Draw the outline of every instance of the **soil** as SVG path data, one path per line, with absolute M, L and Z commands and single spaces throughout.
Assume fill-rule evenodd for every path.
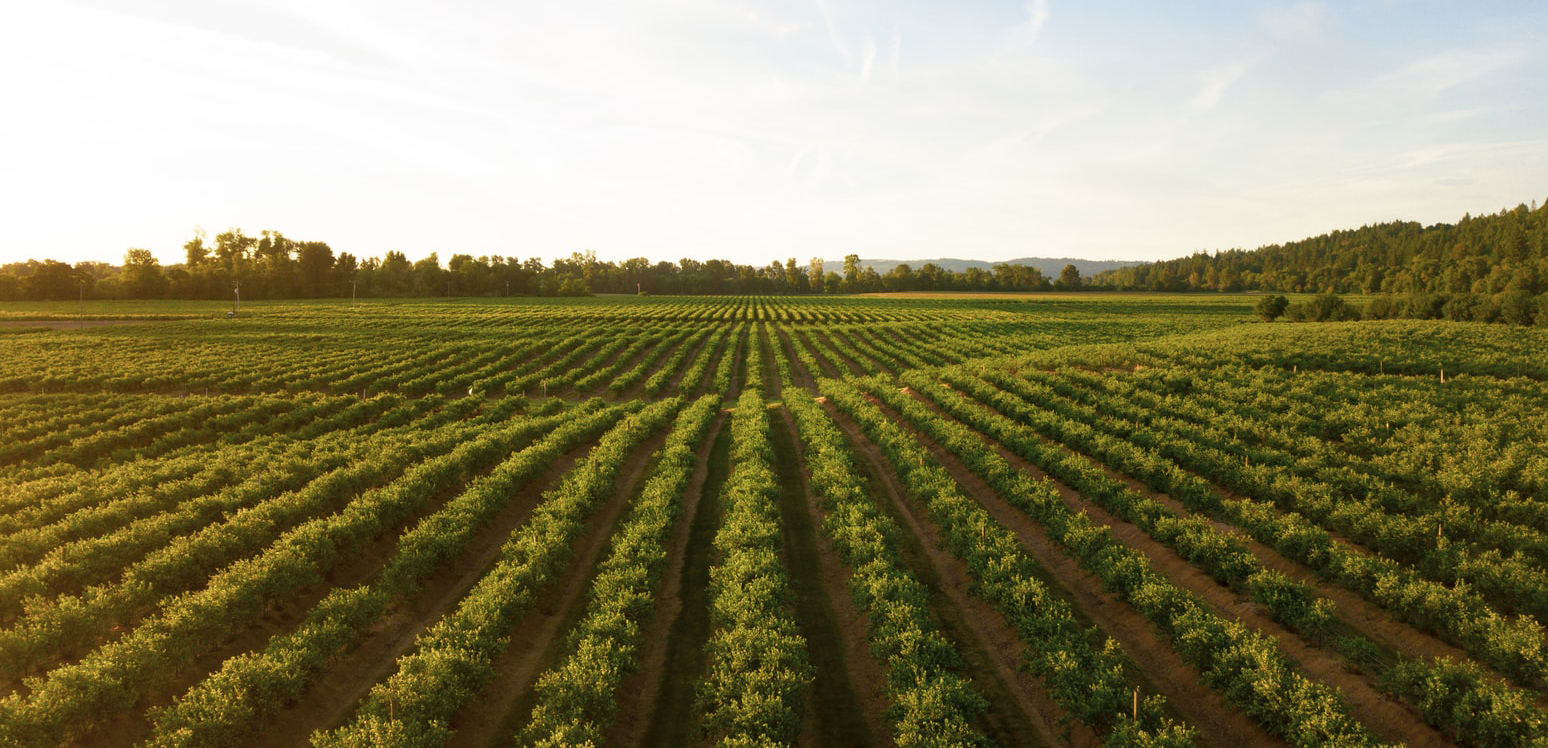
M 716 334 L 712 333 L 705 335 L 679 363 L 677 369 L 669 379 L 667 385 L 660 390 L 661 396 L 668 396 L 679 391 L 682 384 L 682 380 L 695 359 L 702 354 L 705 347 L 712 344 Z M 630 397 L 643 394 L 643 381 L 637 390 L 631 393 Z
M 372 629 L 354 651 L 340 657 L 336 665 L 316 681 L 299 703 L 281 711 L 263 735 L 260 745 L 307 745 L 310 731 L 339 721 L 375 682 L 391 672 L 390 667 L 418 634 L 454 603 L 492 561 L 506 535 L 527 516 L 540 493 L 591 447 L 588 443 L 565 454 L 532 482 L 477 534 L 462 557 L 426 581 L 412 609 L 396 609 Z M 124 714 L 94 731 L 90 745 L 127 746 L 148 738 L 152 727 L 145 710 L 169 703 L 219 668 L 225 660 L 244 653 L 262 650 L 272 637 L 289 632 L 304 619 L 313 606 L 334 589 L 360 586 L 382 569 L 396 549 L 399 535 L 389 532 L 376 541 L 353 549 L 350 560 L 326 572 L 322 583 L 311 586 L 276 606 L 271 606 L 257 623 L 239 632 L 211 652 L 180 668 L 174 676 L 139 700 L 140 711 Z M 430 501 L 424 511 L 399 528 L 412 527 L 419 517 L 432 513 L 462 489 L 460 485 L 445 490 Z M 497 459 L 469 478 L 489 472 L 499 463 Z
M 455 732 L 447 746 L 508 746 L 528 721 L 535 698 L 534 685 L 541 674 L 559 663 L 568 652 L 568 634 L 585 613 L 592 581 L 614 533 L 633 500 L 646 483 L 657 451 L 665 442 L 669 429 L 663 428 L 637 448 L 619 469 L 614 494 L 589 516 L 564 571 L 538 594 L 536 601 L 513 630 L 511 644 L 494 665 L 496 675 L 472 701 L 449 721 Z
M 1286 746 L 1246 715 L 1228 706 L 1220 696 L 1201 683 L 1198 671 L 1182 661 L 1171 647 L 1136 610 L 1102 588 L 1100 580 L 1085 570 L 1045 534 L 1040 526 L 1007 502 L 944 449 L 924 435 L 910 428 L 912 434 L 953 477 L 965 494 L 979 502 L 997 520 L 1013 532 L 1024 551 L 1044 568 L 1057 591 L 1106 635 L 1116 640 L 1139 670 L 1135 675 L 1141 682 L 1143 692 L 1159 692 L 1166 697 L 1169 708 L 1197 730 L 1200 745 L 1230 748 L 1242 745 L 1265 746 Z
M 796 356 L 794 343 L 789 337 L 788 331 L 777 327 L 772 328 L 778 345 L 783 346 L 787 360 L 790 366 L 793 378 L 797 386 L 811 393 L 817 393 L 815 380 L 805 363 Z
M 714 532 L 714 508 L 703 508 L 705 495 L 716 493 L 725 477 L 725 459 L 720 460 L 719 481 L 711 481 L 712 453 L 719 444 L 723 453 L 729 441 L 721 438 L 729 411 L 723 411 L 711 424 L 697 452 L 697 466 L 682 500 L 678 520 L 668 547 L 668 561 L 655 602 L 653 617 L 642 625 L 638 670 L 624 679 L 619 689 L 615 721 L 607 733 L 605 744 L 612 746 L 642 746 L 655 717 L 667 713 L 667 705 L 660 702 L 668 679 L 679 670 L 670 664 L 690 652 L 702 652 L 704 637 L 688 636 L 687 629 L 697 629 L 707 634 L 707 583 L 708 553 L 695 553 L 690 557 L 689 548 L 705 548 Z M 679 627 L 678 622 L 690 608 L 702 622 L 702 626 Z M 696 669 L 693 676 L 683 679 L 690 685 L 686 702 L 691 701 L 691 684 L 696 678 Z M 703 567 L 690 574 L 686 572 L 690 564 Z M 703 579 L 705 584 L 689 585 L 689 579 Z M 704 541 L 690 543 L 690 536 Z
M 807 331 L 812 337 L 821 336 L 828 344 L 826 352 L 830 352 L 832 357 L 838 360 L 830 360 L 830 364 L 836 367 L 841 366 L 848 368 L 849 372 L 840 372 L 840 376 L 847 376 L 851 374 L 865 376 L 868 372 L 857 364 L 855 360 L 842 351 L 837 338 L 833 336 L 833 330 L 828 328 L 812 328 Z
M 1097 504 L 1086 500 L 1074 489 L 1054 479 L 991 438 L 975 431 L 982 441 L 1019 470 L 1055 486 L 1066 506 L 1073 512 L 1085 512 L 1096 525 L 1106 527 L 1118 541 L 1144 554 L 1153 569 L 1162 574 L 1172 583 L 1193 594 L 1214 614 L 1243 624 L 1276 640 L 1280 651 L 1297 664 L 1307 675 L 1339 690 L 1349 710 L 1379 738 L 1420 748 L 1451 745 L 1437 731 L 1425 725 L 1422 716 L 1409 706 L 1380 692 L 1373 682 L 1350 671 L 1341 656 L 1327 649 L 1315 646 L 1273 620 L 1261 606 L 1245 600 L 1133 524 L 1115 516 Z M 944 418 L 950 418 L 922 396 L 909 393 Z
M 842 565 L 827 538 L 816 532 L 822 520 L 812 492 L 795 424 L 788 410 L 782 407 L 770 427 L 781 494 L 781 511 L 787 568 L 790 572 L 798 625 L 805 639 L 816 674 L 808 696 L 802 745 L 886 746 L 893 744 L 881 718 L 886 707 L 885 682 L 878 665 L 870 653 L 865 615 L 855 608 L 847 592 L 848 571 Z
M 122 320 L 0 320 L 0 328 L 40 328 L 60 330 L 97 327 L 160 323 L 184 320 L 162 319 L 124 319 Z
M 1087 728 L 1077 723 L 1049 698 L 1042 684 L 1023 670 L 1024 645 L 1001 615 L 969 592 L 971 585 L 965 564 L 946 551 L 935 527 L 905 498 L 906 493 L 878 448 L 863 435 L 856 424 L 821 399 L 817 400 L 845 434 L 881 508 L 899 523 L 905 544 L 904 559 L 918 579 L 931 591 L 931 605 L 944 631 L 967 662 L 974 689 L 987 699 L 989 706 L 977 727 L 1001 745 L 1064 746 L 1099 746 L 1101 741 Z
M 703 672 L 705 651 L 711 628 L 708 572 L 715 559 L 712 542 L 721 521 L 720 495 L 730 471 L 730 429 L 724 428 L 725 412 L 710 441 L 711 448 L 694 508 L 685 507 L 684 517 L 690 521 L 680 524 L 674 540 L 674 554 L 666 572 L 664 589 L 657 602 L 658 619 L 644 632 L 647 645 L 641 656 L 642 670 L 625 681 L 620 694 L 638 695 L 636 700 L 621 699 L 618 720 L 609 734 L 608 745 L 645 746 L 689 746 L 699 724 L 695 704 L 695 687 Z

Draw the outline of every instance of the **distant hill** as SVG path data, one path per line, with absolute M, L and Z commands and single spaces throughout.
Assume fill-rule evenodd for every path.
M 1090 277 L 1099 273 L 1144 264 L 1139 261 L 1098 261 L 1070 258 L 1050 258 L 1028 257 L 996 262 L 947 258 L 913 260 L 861 259 L 862 267 L 871 267 L 883 276 L 899 264 L 906 264 L 915 271 L 929 262 L 954 273 L 961 273 L 973 267 L 989 270 L 995 265 L 1002 264 L 1029 266 L 1038 270 L 1046 277 L 1057 278 L 1064 267 L 1069 264 L 1075 265 L 1082 277 Z M 824 272 L 843 272 L 843 261 L 824 260 Z

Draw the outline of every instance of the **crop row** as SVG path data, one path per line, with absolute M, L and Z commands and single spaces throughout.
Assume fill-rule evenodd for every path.
M 535 689 L 537 702 L 522 733 L 523 743 L 540 746 L 600 745 L 617 709 L 616 693 L 622 678 L 637 669 L 641 629 L 653 611 L 654 595 L 667 561 L 667 539 L 681 509 L 681 500 L 695 466 L 695 449 L 718 411 L 721 397 L 706 394 L 681 412 L 671 430 L 653 472 L 627 518 L 613 538 L 607 558 L 602 561 L 592 585 L 587 611 L 570 635 L 565 660 L 539 677 Z
M 407 605 L 435 571 L 464 552 L 475 533 L 514 497 L 518 488 L 529 483 L 566 451 L 594 438 L 628 414 L 640 410 L 637 404 L 605 408 L 594 400 L 546 423 L 555 428 L 541 439 L 507 458 L 492 471 L 469 482 L 462 492 L 403 534 L 386 566 L 369 583 L 333 591 L 313 609 L 294 631 L 273 638 L 263 650 L 228 659 L 220 669 L 152 716 L 156 728 L 150 744 L 161 746 L 235 746 L 245 744 L 285 705 L 303 698 L 310 683 L 330 666 L 334 655 L 358 644 L 392 607 Z
M 1159 503 L 1137 494 L 1081 458 L 1041 440 L 1033 430 L 968 402 L 965 397 L 916 376 L 911 384 L 948 412 L 1004 445 L 1112 513 L 1131 522 L 1218 581 L 1238 589 L 1269 612 L 1270 616 L 1316 641 L 1330 633 L 1335 619 L 1332 603 L 1304 585 L 1266 567 L 1239 543 L 1199 517 L 1180 517 Z M 1469 691 L 1460 694 L 1477 702 L 1486 699 L 1494 706 L 1475 732 L 1460 732 L 1459 737 L 1468 745 L 1494 745 L 1490 737 L 1508 727 L 1513 735 L 1530 739 L 1548 724 L 1531 704 L 1531 695 L 1493 684 L 1473 683 Z M 1349 633 L 1338 642 L 1341 649 L 1361 654 L 1375 649 L 1373 642 Z M 1401 663 L 1404 671 L 1425 675 L 1433 669 L 1428 664 L 1413 661 Z M 1000 470 L 993 459 L 980 459 L 985 470 Z M 907 407 L 895 394 L 876 389 L 891 401 Z M 1130 468 L 1141 460 L 1135 454 L 1121 464 Z M 1120 444 L 1100 451 L 1109 455 L 1123 449 Z M 1442 728 L 1457 726 L 1454 720 L 1434 723 Z M 1374 661 L 1356 663 L 1382 670 Z M 1148 476 L 1158 471 L 1144 470 Z
M 452 715 L 470 702 L 493 673 L 493 661 L 507 648 L 518 613 L 531 606 L 538 591 L 564 569 L 589 514 L 613 492 L 619 467 L 633 450 L 680 409 L 683 401 L 675 398 L 655 403 L 628 417 L 603 436 L 592 452 L 553 489 L 544 494 L 542 503 L 502 547 L 497 562 L 450 612 L 417 638 L 411 651 L 398 659 L 395 673 L 372 689 L 343 728 L 314 735 L 314 746 L 364 746 L 388 744 L 439 745 L 452 735 L 448 722 Z
M 1131 664 L 1117 643 L 1103 639 L 1100 634 L 1077 623 L 1071 606 L 1040 581 L 1041 567 L 1022 550 L 1013 534 L 958 489 L 955 482 L 904 429 L 863 398 L 853 386 L 834 380 L 823 380 L 822 392 L 836 408 L 855 421 L 871 441 L 880 448 L 905 486 L 911 501 L 919 504 L 942 535 L 945 547 L 965 563 L 978 595 L 1004 616 L 1027 646 L 1028 667 L 1045 682 L 1050 698 L 1083 723 L 1106 731 L 1108 746 L 1192 746 L 1192 730 L 1169 719 L 1165 713 L 1165 699 L 1157 695 L 1138 700 L 1124 674 Z
M 715 742 L 733 745 L 792 745 L 801 730 L 803 702 L 812 673 L 804 641 L 790 612 L 791 600 L 790 582 L 780 562 L 782 540 L 767 409 L 757 386 L 744 386 L 731 419 L 731 472 L 722 490 L 723 521 L 712 542 L 718 559 L 710 569 L 711 633 L 706 648 L 706 671 L 695 695 L 702 728 Z M 748 377 L 756 376 L 759 347 L 755 338 L 748 347 Z

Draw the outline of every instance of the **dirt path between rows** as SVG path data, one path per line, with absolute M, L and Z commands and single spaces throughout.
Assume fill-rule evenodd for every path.
M 776 345 L 780 345 L 785 353 L 786 360 L 790 368 L 796 386 L 815 396 L 817 390 L 814 377 L 804 362 L 797 358 L 794 343 L 789 337 L 787 331 L 776 327 L 772 327 Z
M 147 711 L 168 704 L 220 668 L 226 659 L 249 652 L 262 651 L 272 638 L 294 630 L 318 602 L 335 589 L 359 586 L 381 571 L 395 551 L 401 532 L 443 506 L 465 488 L 465 482 L 445 489 L 426 504 L 426 508 L 395 530 L 368 544 L 352 549 L 350 560 L 324 573 L 324 582 L 309 587 L 278 605 L 270 607 L 259 619 L 210 652 L 181 667 L 170 680 L 146 693 L 134 711 L 124 713 L 94 732 L 91 745 L 128 746 L 150 737 L 152 726 Z M 361 696 L 376 679 L 357 684 L 370 666 L 372 653 L 397 646 L 399 637 L 411 638 L 431 620 L 467 585 L 483 568 L 471 569 L 465 553 L 463 561 L 449 565 L 427 582 L 418 603 L 427 610 L 422 614 L 399 610 L 390 613 L 386 621 L 377 624 L 354 651 L 341 657 L 336 665 L 316 681 L 298 704 L 282 710 L 260 740 L 261 745 L 306 745 L 310 727 L 287 743 L 283 736 L 309 716 L 333 705 L 337 708 L 352 707 L 355 698 L 338 707 L 339 695 L 357 689 Z M 489 536 L 507 534 L 512 513 L 524 518 L 530 508 L 523 500 L 528 492 L 525 488 L 522 496 L 513 501 L 470 543 L 468 553 L 477 554 L 489 543 L 499 544 Z M 567 453 L 528 486 L 541 486 L 564 470 L 592 445 L 586 444 Z M 493 460 L 468 479 L 489 473 L 504 458 Z
M 1471 659 L 1466 651 L 1399 619 L 1395 615 L 1354 591 L 1323 579 L 1313 570 L 1281 554 L 1275 549 L 1256 540 L 1247 532 L 1237 526 L 1211 516 L 1192 512 L 1168 495 L 1151 489 L 1139 480 L 1108 467 L 1101 461 L 1072 449 L 1110 477 L 1123 483 L 1135 492 L 1159 502 L 1182 517 L 1198 517 L 1207 521 L 1218 531 L 1229 534 L 1257 557 L 1262 564 L 1310 587 L 1316 594 L 1333 602 L 1339 620 L 1383 648 L 1402 655 L 1429 659 L 1446 657 L 1459 662 Z M 1241 501 L 1247 499 L 1178 465 L 1181 469 L 1205 482 L 1227 501 Z M 1367 556 L 1374 555 L 1366 548 L 1330 532 L 1334 542 L 1355 553 Z M 1477 663 L 1484 668 L 1484 675 L 1495 683 L 1505 684 L 1509 681 L 1483 663 Z M 1540 708 L 1548 708 L 1548 694 L 1529 690 Z M 968 398 L 973 405 L 995 413 L 999 413 L 983 402 Z M 1051 440 L 1039 435 L 1045 443 L 1054 444 Z
M 712 542 L 720 523 L 719 495 L 729 473 L 730 431 L 723 427 L 730 411 L 722 411 L 700 447 L 700 467 L 696 472 L 671 543 L 669 560 L 655 604 L 655 618 L 641 630 L 645 644 L 640 653 L 640 670 L 622 682 L 616 721 L 607 734 L 606 745 L 635 746 L 689 746 L 698 722 L 694 706 L 694 688 L 704 668 L 704 653 L 710 629 L 709 569 L 713 561 Z
M 419 594 L 409 601 L 396 604 L 386 619 L 377 623 L 355 649 L 339 658 L 323 677 L 314 682 L 299 702 L 282 710 L 274 719 L 257 744 L 265 746 L 307 746 L 312 732 L 341 725 L 351 716 L 358 703 L 374 685 L 396 672 L 397 658 L 411 650 L 417 636 L 453 608 L 499 556 L 501 548 L 512 532 L 527 520 L 545 492 L 554 486 L 595 446 L 595 441 L 566 453 L 539 476 L 522 487 L 506 507 L 484 525 L 460 557 L 426 580 Z
M 1227 705 L 1221 696 L 1201 683 L 1198 671 L 1181 660 L 1173 649 L 1135 609 L 1102 588 L 1101 581 L 1044 534 L 1043 528 L 1007 502 L 941 446 L 883 407 L 884 411 L 917 439 L 953 478 L 966 495 L 979 502 L 995 519 L 1013 532 L 1024 551 L 1046 570 L 1053 587 L 1089 621 L 1119 643 L 1137 668 L 1143 691 L 1163 693 L 1170 709 L 1198 731 L 1199 744 L 1219 748 L 1238 748 L 1242 746 L 1286 746 L 1245 714 Z
M 658 396 L 663 397 L 669 396 L 679 392 L 683 379 L 697 358 L 702 355 L 706 347 L 712 345 L 716 334 L 712 329 L 708 334 L 704 335 L 682 359 L 677 366 L 667 383 L 659 392 Z M 640 392 L 643 392 L 644 382 L 640 386 Z
M 811 328 L 808 332 L 812 339 L 817 341 L 817 336 L 821 336 L 822 341 L 826 343 L 826 351 L 834 359 L 829 363 L 835 367 L 843 366 L 849 369 L 849 374 L 860 376 L 865 376 L 869 373 L 860 366 L 849 354 L 842 351 L 835 338 L 830 334 L 831 330 Z
M 793 348 L 797 348 L 808 351 L 817 363 L 820 370 L 821 376 L 828 378 L 838 378 L 839 374 L 832 362 L 816 350 L 816 347 L 801 337 L 801 330 L 794 327 L 782 329 L 782 333 L 786 335 Z M 814 384 L 817 374 L 807 370 L 808 380 Z
M 1049 698 L 1041 683 L 1023 669 L 1024 644 L 1001 615 L 968 591 L 973 587 L 964 564 L 946 551 L 937 530 L 908 499 L 885 457 L 849 418 L 824 402 L 825 411 L 844 433 L 882 511 L 893 518 L 902 530 L 903 560 L 931 594 L 930 604 L 945 633 L 963 656 L 974 688 L 990 704 L 977 728 L 1002 745 L 1095 747 L 1102 742 L 1088 729 L 1074 721 Z
M 454 733 L 447 745 L 453 748 L 477 746 L 508 746 L 528 722 L 535 700 L 534 686 L 539 676 L 567 656 L 568 633 L 585 613 L 593 578 L 618 526 L 645 483 L 655 462 L 656 453 L 666 440 L 671 427 L 664 426 L 634 450 L 619 469 L 613 494 L 590 514 L 562 574 L 542 589 L 533 591 L 537 598 L 513 629 L 510 644 L 494 665 L 495 677 L 483 687 L 482 693 L 449 720 Z
M 1170 582 L 1194 595 L 1214 614 L 1228 620 L 1234 619 L 1275 640 L 1280 651 L 1312 678 L 1339 690 L 1349 710 L 1380 739 L 1404 743 L 1415 748 L 1437 748 L 1450 745 L 1438 731 L 1425 725 L 1421 714 L 1407 705 L 1383 693 L 1370 681 L 1350 671 L 1337 653 L 1313 645 L 1272 619 L 1261 606 L 1242 598 L 1130 522 L 1115 516 L 1099 505 L 1084 498 L 1077 490 L 1053 478 L 987 435 L 974 431 L 981 441 L 1017 469 L 1053 486 L 1070 512 L 1085 512 L 1096 526 L 1106 527 L 1115 539 L 1145 555 L 1152 569 L 1164 575 Z M 922 395 L 908 393 L 943 419 L 955 421 Z
M 847 592 L 848 570 L 843 567 L 828 539 L 817 531 L 823 521 L 811 488 L 795 423 L 787 408 L 780 407 L 771 425 L 771 437 L 780 491 L 780 507 L 787 567 L 790 573 L 797 623 L 807 641 L 808 654 L 817 673 L 809 693 L 802 745 L 891 746 L 890 733 L 883 723 L 885 679 L 870 652 L 865 615 L 855 608 Z

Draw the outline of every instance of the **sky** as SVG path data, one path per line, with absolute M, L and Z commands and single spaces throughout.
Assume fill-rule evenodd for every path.
M 141 247 L 174 264 L 196 231 L 273 230 L 357 255 L 559 257 L 590 249 L 602 260 L 720 258 L 757 266 L 789 257 L 1002 260 L 1027 256 L 1152 260 L 1236 247 L 1250 248 L 1383 221 L 1450 222 L 1548 198 L 1548 3 L 1394 0 L 1331 2 L 1248 2 L 704 0 L 540 2 L 356 0 L 29 0 L 0 7 L 0 263 L 36 258 L 121 262 L 126 248 Z

